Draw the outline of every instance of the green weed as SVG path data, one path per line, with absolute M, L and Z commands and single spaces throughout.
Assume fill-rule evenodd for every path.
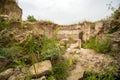
M 21 52 L 21 48 L 16 46 L 12 46 L 14 47 L 6 48 L 0 48 L 0 56 L 5 56 L 3 57 L 11 58 L 15 56 L 17 54 Z
M 53 65 L 53 75 L 56 80 L 66 80 L 66 79 L 69 75 L 68 70 L 70 66 L 69 67 L 69 62 L 65 60 L 62 60 L 54 64 Z
M 84 80 L 115 80 L 115 78 L 114 76 L 110 71 L 109 74 L 105 74 L 101 72 L 97 74 L 93 73 L 94 72 L 91 72 L 87 73 L 87 76 L 85 76 Z
M 1 31 L 6 28 L 8 27 L 9 23 L 9 21 L 8 20 L 4 21 L 3 22 L 1 16 L 0 19 L 0 31 Z
M 37 20 L 33 17 L 35 16 L 30 16 L 30 14 L 27 18 L 27 21 L 32 22 L 36 22 Z
M 59 55 L 63 53 L 64 53 L 64 48 L 61 48 L 59 44 L 56 42 L 55 38 L 48 39 L 46 36 L 43 40 L 44 41 L 42 46 L 41 55 L 44 61 L 44 59 L 49 59 L 53 60 L 54 59 Z
M 84 43 L 82 43 L 82 47 L 84 48 L 88 48 L 96 50 L 94 51 L 105 53 L 110 51 L 111 49 L 110 50 L 111 46 L 111 43 L 109 39 L 108 38 L 100 39 L 95 38 L 97 37 L 93 37 L 91 38 L 90 39 L 90 40 Z

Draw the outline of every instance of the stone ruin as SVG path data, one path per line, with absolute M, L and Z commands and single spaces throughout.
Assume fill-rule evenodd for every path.
M 18 5 L 16 1 L 17 0 L 0 0 L 0 17 L 1 17 L 6 20 L 7 19 L 11 20 L 18 21 L 22 20 L 22 10 Z
M 66 26 L 60 26 L 59 29 L 60 29 L 58 33 L 57 34 L 57 38 L 59 39 L 70 38 L 70 37 L 74 39 L 81 39 L 81 40 L 86 42 L 87 41 L 91 38 L 89 37 L 93 37 L 97 35 L 103 26 L 103 22 L 101 21 L 97 21 L 99 22 L 93 23 L 85 22 L 81 24 L 70 25 Z

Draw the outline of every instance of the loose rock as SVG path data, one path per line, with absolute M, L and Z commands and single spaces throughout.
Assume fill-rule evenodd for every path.
M 0 73 L 0 80 L 4 80 L 10 77 L 14 72 L 15 71 L 11 68 L 4 71 L 5 72 Z
M 50 73 L 52 69 L 52 65 L 50 61 L 48 60 L 42 62 L 36 63 L 29 68 L 30 73 L 32 77 L 40 77 Z

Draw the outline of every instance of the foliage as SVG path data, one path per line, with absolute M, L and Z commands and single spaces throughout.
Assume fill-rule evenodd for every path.
M 27 18 L 27 21 L 32 22 L 36 22 L 37 20 L 33 17 L 35 16 L 30 16 L 30 14 Z
M 43 36 L 40 38 L 35 38 L 35 36 L 31 35 L 29 35 L 26 40 L 24 44 L 23 45 L 23 51 L 27 53 L 34 53 L 39 55 L 42 60 L 48 59 L 52 59 L 51 60 L 58 56 L 58 55 L 63 53 L 64 52 L 64 48 L 59 47 L 62 45 L 60 45 L 56 42 L 55 38 L 48 39 L 47 37 Z
M 28 36 L 27 37 L 24 43 L 23 44 L 23 51 L 27 53 L 40 53 L 41 47 L 41 42 L 40 42 L 38 37 L 38 41 L 35 37 L 36 36 L 30 35 Z
M 118 30 L 119 28 L 120 30 L 120 24 L 119 20 L 113 20 L 111 23 L 111 27 L 109 31 L 109 33 L 112 33 Z
M 22 59 L 14 60 L 14 61 L 16 64 L 23 68 L 24 68 L 24 70 L 28 73 L 26 74 L 25 75 L 24 79 L 26 80 L 30 80 L 31 79 L 31 75 L 30 74 L 29 69 L 26 64 L 26 62 L 25 64 L 26 58 L 20 58 Z
M 117 10 L 116 10 L 112 16 L 113 17 L 113 21 L 112 19 L 110 26 L 111 24 L 111 27 L 109 31 L 109 33 L 112 33 L 118 30 L 119 28 L 120 30 L 120 19 L 119 21 L 120 17 L 120 13 L 119 9 Z
M 54 59 L 59 55 L 63 53 L 64 53 L 64 48 L 59 47 L 62 46 L 56 42 L 55 38 L 47 39 L 49 38 L 45 37 L 44 36 L 43 40 L 42 44 L 43 43 L 42 47 L 41 54 L 43 61 L 45 59 L 49 59 L 53 60 Z
M 66 80 L 66 79 L 69 75 L 68 70 L 70 66 L 69 67 L 69 62 L 65 60 L 64 61 L 62 60 L 58 62 L 57 61 L 54 65 L 53 63 L 53 75 L 56 80 Z
M 94 37 L 90 38 L 90 40 L 84 43 L 82 43 L 82 47 L 84 48 L 88 48 L 96 50 L 94 51 L 105 53 L 110 51 L 111 46 L 111 42 L 108 38 L 100 39 L 95 38 L 97 37 Z
M 107 74 L 103 74 L 105 73 L 101 72 L 97 74 L 96 74 L 92 72 L 88 72 L 86 75 L 85 77 L 84 75 L 84 80 L 116 80 L 116 79 L 113 73 L 111 71 Z
M 71 44 L 74 40 L 73 36 L 71 35 L 68 39 Z
M 118 10 L 116 10 L 113 15 L 112 15 L 115 20 L 118 19 L 119 19 L 120 15 L 120 11 Z
M 119 79 L 119 75 L 116 75 L 117 71 L 118 71 L 118 67 L 117 66 L 113 66 L 107 65 L 106 68 L 106 70 L 104 71 L 101 70 L 100 72 L 96 73 L 92 71 L 88 71 L 84 72 L 83 79 L 84 80 L 117 80 L 118 77 Z
M 19 47 L 13 46 L 15 47 L 5 48 L 0 48 L 0 56 L 3 56 L 9 58 L 9 57 L 13 57 L 20 52 L 21 48 Z
M 54 76 L 48 76 L 47 80 L 55 80 Z
M 0 19 L 0 31 L 6 28 L 7 26 L 8 28 L 9 21 L 2 21 L 1 17 Z

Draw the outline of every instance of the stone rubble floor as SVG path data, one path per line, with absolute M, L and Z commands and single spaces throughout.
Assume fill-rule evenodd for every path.
M 68 49 L 64 55 L 63 56 L 64 58 L 70 60 L 74 60 L 74 67 L 71 71 L 70 69 L 70 76 L 66 79 L 69 80 L 79 80 L 83 75 L 84 71 L 92 71 L 96 72 L 103 71 L 107 69 L 109 69 L 113 67 L 113 64 L 115 61 L 113 58 L 108 55 L 100 53 L 98 53 L 91 49 L 86 49 L 80 48 L 82 49 Z M 80 53 L 75 53 L 78 52 Z M 70 53 L 71 52 L 73 53 Z

